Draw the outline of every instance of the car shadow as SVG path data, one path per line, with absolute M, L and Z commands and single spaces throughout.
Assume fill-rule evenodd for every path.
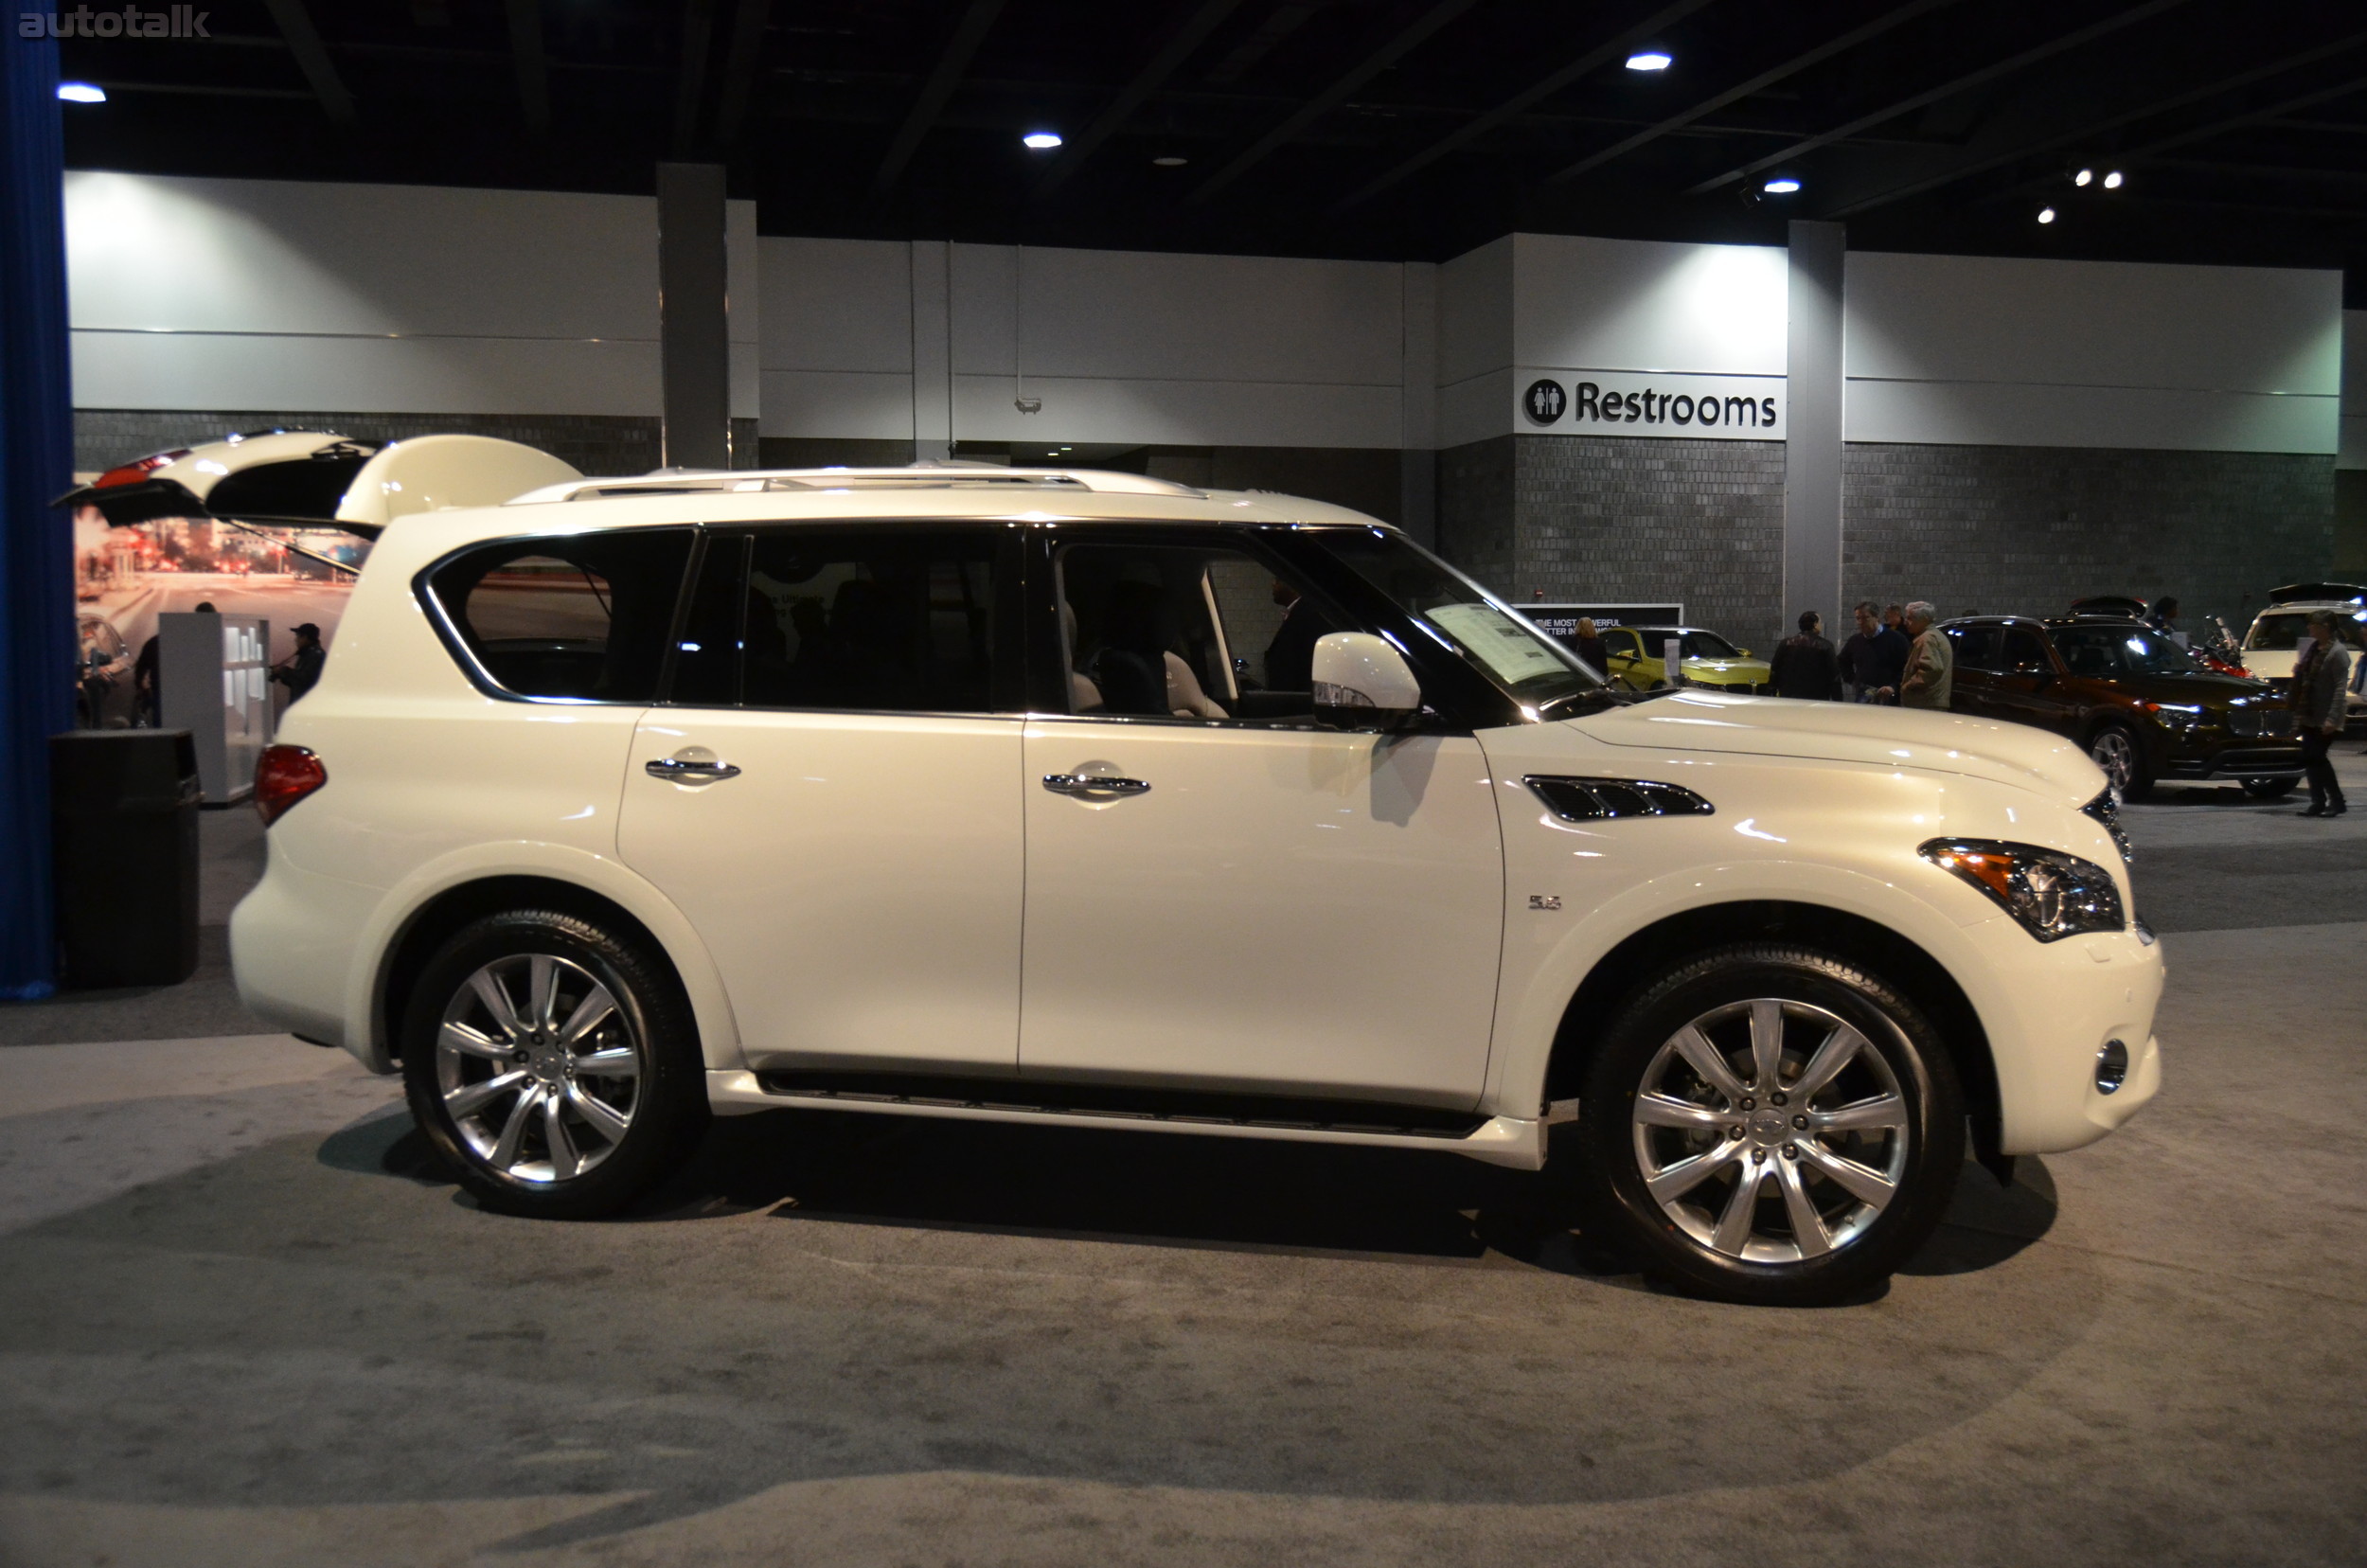
M 611 1222 L 671 1224 L 760 1212 L 790 1221 L 1177 1247 L 1400 1260 L 1445 1266 L 1533 1268 L 1629 1290 L 1660 1292 L 1630 1258 L 1575 1225 L 1554 1177 L 1483 1165 L 1450 1154 L 1180 1134 L 1157 1134 L 787 1109 L 718 1120 L 684 1168 Z M 1964 1274 L 2002 1263 L 2047 1233 L 2057 1207 L 2052 1177 L 2036 1159 L 2022 1159 L 2011 1189 L 1967 1161 L 1945 1222 L 1899 1271 L 1912 1275 Z M 330 1135 L 317 1150 L 321 1164 L 454 1190 L 455 1203 L 472 1204 L 400 1106 Z M 1879 1288 L 1842 1306 L 1879 1299 Z

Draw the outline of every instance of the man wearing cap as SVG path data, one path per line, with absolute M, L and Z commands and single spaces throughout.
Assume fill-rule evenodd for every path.
M 288 686 L 290 704 L 302 698 L 318 682 L 326 658 L 318 626 L 310 622 L 297 625 L 292 630 L 296 643 L 295 650 L 288 659 L 273 668 L 272 678 Z

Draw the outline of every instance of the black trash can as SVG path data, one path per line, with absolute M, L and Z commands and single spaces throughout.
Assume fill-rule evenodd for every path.
M 51 781 L 58 927 L 67 989 L 174 985 L 190 977 L 198 963 L 200 783 L 193 738 L 188 730 L 74 731 L 50 738 Z

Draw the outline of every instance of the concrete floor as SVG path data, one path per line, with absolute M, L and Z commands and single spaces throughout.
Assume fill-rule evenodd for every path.
M 0 1557 L 9 1564 L 917 1563 L 2356 1563 L 2367 1560 L 2367 1226 L 2364 923 L 2367 811 L 2331 824 L 2186 791 L 2130 810 L 2144 911 L 2169 937 L 2168 1088 L 2122 1135 L 2024 1167 L 2010 1192 L 1968 1169 L 1949 1223 L 1880 1300 L 1825 1311 L 1749 1311 L 1663 1295 L 1535 1221 L 1525 1179 L 1445 1158 L 796 1114 L 726 1124 L 687 1176 L 628 1222 L 540 1226 L 475 1212 L 429 1168 L 388 1084 L 289 1039 L 219 1029 L 221 995 L 115 995 L 0 1012 Z M 214 906 L 253 859 L 242 818 L 207 818 Z M 86 1030 L 143 1017 L 195 1038 L 106 1044 Z M 2367 765 L 2343 757 L 2364 807 Z

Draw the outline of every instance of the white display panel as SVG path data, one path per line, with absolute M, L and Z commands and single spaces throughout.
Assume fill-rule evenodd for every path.
M 210 805 L 235 801 L 250 794 L 256 762 L 272 737 L 272 702 L 268 660 L 269 622 L 259 617 L 208 613 L 168 613 L 157 616 L 159 712 L 163 728 L 190 730 L 194 739 L 204 799 Z

